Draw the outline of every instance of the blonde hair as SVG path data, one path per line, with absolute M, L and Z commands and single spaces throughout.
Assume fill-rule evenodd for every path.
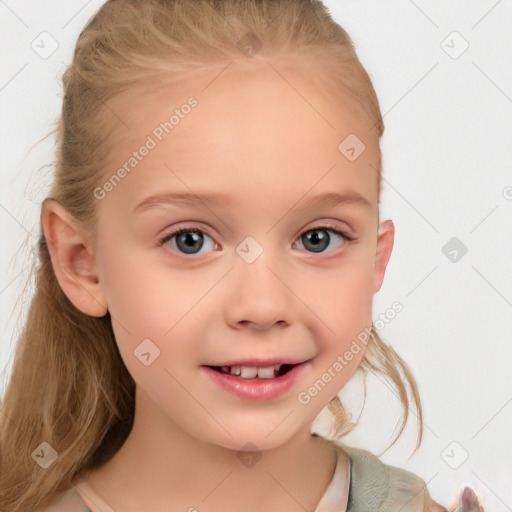
M 82 226 L 95 234 L 96 212 L 93 190 L 100 184 L 107 159 L 109 137 L 118 121 L 106 105 L 110 99 L 126 90 L 169 81 L 179 82 L 194 73 L 220 69 L 231 61 L 250 61 L 237 44 L 249 33 L 263 44 L 257 57 L 282 56 L 314 61 L 322 73 L 320 79 L 337 91 L 349 96 L 371 123 L 379 140 L 384 130 L 379 104 L 369 76 L 359 61 L 351 38 L 331 17 L 326 7 L 317 0 L 109 0 L 93 16 L 82 31 L 77 41 L 72 62 L 63 75 L 64 97 L 56 135 L 57 143 L 55 171 L 49 196 L 60 202 Z M 35 278 L 35 289 L 17 343 L 11 378 L 4 397 L 0 419 L 0 509 L 4 512 L 22 512 L 46 507 L 87 473 L 108 461 L 123 444 L 133 425 L 135 383 L 124 365 L 117 347 L 109 313 L 100 318 L 85 315 L 70 302 L 57 281 L 42 228 L 38 240 L 38 266 L 32 263 L 31 273 Z M 420 430 L 416 450 L 422 438 L 422 411 L 417 385 L 405 362 L 374 331 L 360 366 L 361 371 L 380 373 L 394 383 L 405 411 L 402 427 L 393 444 L 404 429 L 408 416 L 409 402 L 401 371 L 409 383 L 418 409 Z M 340 436 L 354 428 L 340 400 L 337 396 L 328 405 L 336 419 Z M 44 470 L 35 462 L 34 453 L 44 441 L 58 453 L 57 459 Z M 380 160 L 376 179 L 380 198 L 381 172 Z

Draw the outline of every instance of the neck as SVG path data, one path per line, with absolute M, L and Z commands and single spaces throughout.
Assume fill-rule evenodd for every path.
M 333 445 L 324 439 L 312 436 L 309 428 L 300 431 L 284 445 L 272 449 L 244 453 L 191 437 L 174 423 L 149 398 L 146 394 L 137 390 L 136 410 L 133 428 L 123 445 L 110 461 L 90 475 L 88 482 L 95 492 L 115 510 L 129 511 L 134 510 L 193 510 L 195 506 L 200 512 L 211 510 L 235 511 L 268 510 L 313 510 L 325 491 L 332 477 L 336 462 L 336 454 Z

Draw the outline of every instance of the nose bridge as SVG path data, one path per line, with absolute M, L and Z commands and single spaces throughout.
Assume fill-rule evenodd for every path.
M 290 307 L 292 306 L 291 291 L 286 285 L 286 278 L 282 271 L 281 263 L 284 255 L 280 255 L 278 250 L 271 247 L 270 242 L 266 244 L 259 243 L 254 237 L 248 237 L 236 247 L 236 263 L 230 278 L 234 280 L 231 290 L 227 313 L 232 323 L 249 322 L 265 327 L 269 326 L 278 321 L 290 321 Z
M 283 284 L 276 274 L 279 274 L 283 257 L 285 255 L 280 255 L 277 247 L 272 247 L 271 236 L 260 242 L 250 235 L 244 241 L 240 243 L 236 249 L 239 261 L 237 263 L 239 278 L 245 286 L 252 289 L 254 293 L 260 293 L 266 290 L 276 292 L 282 291 Z

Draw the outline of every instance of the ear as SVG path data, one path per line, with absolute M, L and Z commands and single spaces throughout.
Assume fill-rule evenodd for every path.
M 78 310 L 89 316 L 102 317 L 108 312 L 108 307 L 99 282 L 96 263 L 92 244 L 90 238 L 75 218 L 56 200 L 47 198 L 43 201 L 40 219 L 55 274 L 60 286 L 65 294 Z
M 374 283 L 373 285 L 374 293 L 378 292 L 383 282 L 386 268 L 391 255 L 394 242 L 394 236 L 395 232 L 394 225 L 392 220 L 385 220 L 380 225 L 380 233 L 378 237 L 376 259 L 374 273 Z

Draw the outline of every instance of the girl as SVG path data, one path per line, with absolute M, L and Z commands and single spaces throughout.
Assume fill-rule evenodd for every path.
M 381 158 L 379 142 L 384 129 L 377 96 L 346 32 L 333 21 L 323 3 L 308 0 L 108 0 L 80 34 L 72 63 L 64 75 L 65 94 L 58 136 L 57 166 L 50 195 L 42 204 L 36 289 L 19 343 L 0 418 L 0 509 L 5 512 L 38 511 L 300 511 L 447 511 L 431 498 L 422 477 L 384 463 L 369 452 L 344 445 L 339 439 L 355 427 L 337 395 L 358 369 L 382 374 L 393 380 L 406 412 L 397 439 L 407 423 L 409 402 L 402 372 L 411 387 L 419 418 L 418 450 L 422 435 L 422 412 L 417 385 L 405 361 L 378 336 L 372 322 L 372 297 L 381 287 L 395 237 L 392 220 L 380 222 Z M 338 431 L 335 439 L 312 434 L 312 423 L 325 408 L 333 414 Z M 464 510 L 482 509 L 468 489 L 460 506 Z

